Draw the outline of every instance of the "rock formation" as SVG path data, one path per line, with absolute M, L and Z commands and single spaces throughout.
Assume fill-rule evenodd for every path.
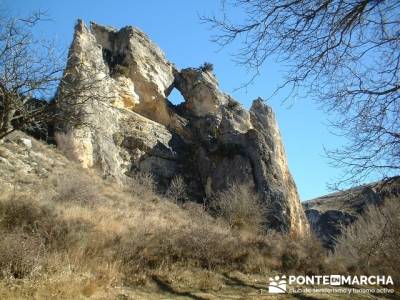
M 187 185 L 192 198 L 200 200 L 226 188 L 232 183 L 251 182 L 262 198 L 272 209 L 266 222 L 273 228 L 289 232 L 294 236 L 302 236 L 308 233 L 308 225 L 300 203 L 295 184 L 289 172 L 281 138 L 272 110 L 260 98 L 254 101 L 249 112 L 230 96 L 220 91 L 217 81 L 211 70 L 203 68 L 190 68 L 179 70 L 167 60 L 161 50 L 147 38 L 145 34 L 136 28 L 128 27 L 117 30 L 92 23 L 89 29 L 80 20 L 76 27 L 64 80 L 60 87 L 57 102 L 60 110 L 66 109 L 68 101 L 83 101 L 81 95 L 67 101 L 70 92 L 83 82 L 93 79 L 91 86 L 93 90 L 86 99 L 84 113 L 79 115 L 85 126 L 74 126 L 70 124 L 61 124 L 64 138 L 84 166 L 100 168 L 104 175 L 120 180 L 138 170 L 152 172 L 161 186 L 167 186 L 174 176 L 181 176 Z M 168 101 L 168 96 L 175 87 L 183 96 L 186 101 L 176 107 Z
M 380 205 L 385 201 L 394 201 L 400 199 L 400 177 L 395 177 L 384 181 L 373 183 L 328 195 L 311 200 L 303 202 L 303 206 L 311 228 L 312 230 L 326 248 L 333 249 L 335 242 L 335 238 L 341 234 L 343 226 L 347 226 L 356 221 L 358 217 L 362 214 L 368 205 Z

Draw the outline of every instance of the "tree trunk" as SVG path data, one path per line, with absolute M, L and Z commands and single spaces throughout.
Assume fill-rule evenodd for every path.
M 12 101 L 8 95 L 3 96 L 2 110 L 0 112 L 1 113 L 0 134 L 0 139 L 4 138 L 7 135 L 13 131 L 12 121 L 15 113 L 17 111 L 13 108 L 12 103 Z

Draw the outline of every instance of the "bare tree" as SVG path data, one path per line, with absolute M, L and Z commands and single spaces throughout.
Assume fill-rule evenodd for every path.
M 88 114 L 87 106 L 95 101 L 99 103 L 112 97 L 101 89 L 101 84 L 108 74 L 99 71 L 99 67 L 83 64 L 79 59 L 70 59 L 74 51 L 70 51 L 68 58 L 69 65 L 65 69 L 65 52 L 57 48 L 55 44 L 49 40 L 37 40 L 33 34 L 33 29 L 39 22 L 44 20 L 45 15 L 41 12 L 35 13 L 26 18 L 18 18 L 6 17 L 4 12 L 0 12 L 0 140 L 17 129 L 32 132 L 47 132 L 48 126 L 57 124 L 65 127 L 72 126 L 86 126 L 84 115 Z
M 62 72 L 62 65 L 54 45 L 49 41 L 36 40 L 32 33 L 32 28 L 43 19 L 44 15 L 39 12 L 33 14 L 26 18 L 18 18 L 6 17 L 3 11 L 0 16 L 0 139 L 17 129 L 40 128 L 50 114 L 47 101 L 54 93 Z
M 291 93 L 301 93 L 305 96 L 313 96 L 320 102 L 323 109 L 332 113 L 333 118 L 332 124 L 338 133 L 347 137 L 349 142 L 345 147 L 326 151 L 335 166 L 344 167 L 346 175 L 339 183 L 357 183 L 372 173 L 380 172 L 384 176 L 398 173 L 400 168 L 400 87 L 399 76 L 400 54 L 400 2 L 389 0 L 235 0 L 231 2 L 223 1 L 223 17 L 203 17 L 202 20 L 210 24 L 219 32 L 212 39 L 223 46 L 236 42 L 242 44 L 236 55 L 237 62 L 246 66 L 254 71 L 254 76 L 258 75 L 261 66 L 271 57 L 288 66 L 282 87 L 290 87 Z M 233 23 L 228 15 L 234 9 L 245 13 L 242 23 Z

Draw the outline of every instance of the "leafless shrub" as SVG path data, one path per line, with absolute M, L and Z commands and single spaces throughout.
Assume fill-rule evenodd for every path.
M 191 217 L 196 218 L 202 218 L 208 221 L 211 220 L 213 220 L 213 216 L 206 211 L 207 209 L 207 207 L 203 204 L 197 203 L 192 201 L 188 201 L 184 203 L 180 206 L 180 207 L 186 211 Z
M 40 223 L 47 222 L 52 222 L 54 218 L 54 215 L 49 209 L 35 204 L 22 197 L 18 197 L 18 198 L 6 201 L 0 202 L 0 213 L 1 217 L 0 222 L 0 228 L 9 231 L 11 231 L 18 227 L 28 232 L 35 231 Z
M 102 260 L 118 266 L 118 270 L 130 280 L 135 278 L 141 282 L 146 282 L 146 278 L 155 273 L 175 266 L 186 269 L 195 268 L 212 271 L 231 271 L 236 270 L 255 273 L 264 272 L 268 269 L 314 271 L 319 265 L 319 260 L 309 260 L 307 255 L 311 252 L 318 257 L 316 248 L 309 240 L 293 241 L 285 236 L 277 234 L 268 235 L 234 231 L 220 219 L 213 219 L 204 211 L 192 214 L 190 222 L 177 224 L 164 223 L 160 225 L 157 218 L 148 224 L 136 223 L 122 234 L 112 231 L 107 235 L 79 219 L 87 216 L 78 214 L 67 220 L 55 214 L 49 207 L 41 205 L 32 200 L 16 198 L 12 201 L 2 201 L 0 207 L 1 218 L 0 231 L 7 239 L 0 247 L 5 256 L 0 256 L 0 268 L 5 272 L 14 272 L 16 278 L 27 276 L 36 268 L 42 265 L 59 266 L 62 255 L 50 264 L 42 254 L 52 253 L 58 255 L 69 252 L 77 263 Z M 34 253 L 35 260 L 25 260 L 21 252 L 9 250 L 27 236 L 24 253 Z M 73 211 L 83 209 L 82 213 L 88 209 L 81 208 L 82 202 L 76 202 Z M 113 212 L 103 209 L 93 214 L 105 214 Z M 13 261 L 12 268 L 2 262 L 8 260 Z M 10 256 L 14 251 L 16 256 Z
M 128 67 L 118 64 L 117 64 L 114 69 L 113 71 L 113 75 L 114 74 L 118 76 L 122 76 L 129 77 L 129 72 L 130 72 Z
M 280 258 L 282 271 L 287 272 L 309 274 L 321 274 L 325 269 L 326 250 L 322 246 L 320 242 L 315 237 L 311 236 L 307 237 L 303 239 L 294 240 L 285 235 L 284 249 L 283 247 Z M 310 255 L 312 252 L 312 259 L 310 259 Z
M 219 216 L 226 220 L 231 227 L 252 229 L 253 230 L 258 230 L 262 228 L 265 221 L 267 210 L 266 206 L 261 201 L 250 184 L 242 184 L 234 183 L 226 190 L 217 194 L 216 199 L 211 203 L 217 212 L 218 216 Z
M 125 178 L 124 187 L 126 191 L 131 193 L 137 198 L 146 201 L 150 201 L 158 197 L 156 190 L 156 186 L 152 174 L 145 172 L 140 172 L 138 171 Z
M 185 202 L 183 201 L 187 200 L 186 185 L 182 177 L 180 176 L 175 176 L 171 181 L 170 185 L 166 192 L 166 197 L 176 203 L 181 202 Z
M 39 205 L 32 199 L 28 197 L 17 197 L 17 198 L 0 202 L 0 231 L 8 233 L 23 232 L 31 236 L 40 240 L 44 247 L 49 250 L 64 249 L 80 238 L 74 235 L 75 232 L 82 232 L 86 227 L 84 223 L 79 221 L 73 222 L 67 222 L 59 218 L 57 214 L 48 206 Z
M 40 261 L 43 251 L 40 240 L 36 237 L 23 233 L 2 233 L 2 237 L 0 241 L 0 277 L 13 278 L 21 279 L 28 276 L 36 269 L 40 268 Z
M 198 274 L 196 274 L 197 276 L 196 281 L 197 279 L 197 285 L 200 290 L 219 290 L 222 284 L 219 282 L 218 278 L 215 273 L 206 270 Z
M 227 231 L 223 232 L 215 230 L 209 225 L 205 224 L 202 226 L 192 226 L 176 228 L 159 228 L 153 232 L 136 231 L 130 238 L 123 243 L 115 256 L 122 260 L 122 265 L 126 274 L 131 274 L 137 272 L 148 272 L 161 267 L 176 265 L 180 265 L 187 268 L 194 267 L 209 269 L 221 268 L 227 270 L 234 269 L 235 267 L 244 268 L 243 260 L 247 255 L 249 249 L 245 243 L 241 244 L 239 239 L 233 237 Z
M 228 229 L 224 231 L 214 224 L 204 223 L 204 226 L 194 226 L 175 228 L 159 228 L 151 232 L 138 230 L 121 243 L 120 247 L 116 253 L 116 257 L 121 260 L 122 271 L 128 276 L 139 273 L 150 274 L 156 270 L 173 266 L 180 266 L 186 269 L 195 268 L 217 271 L 231 271 L 236 270 L 244 272 L 261 273 L 271 270 L 276 270 L 301 274 L 322 274 L 325 269 L 326 252 L 318 241 L 311 237 L 300 240 L 293 240 L 289 236 L 271 232 L 267 235 L 252 235 L 248 236 L 236 235 Z M 310 253 L 313 253 L 313 259 L 310 259 Z
M 236 109 L 240 108 L 240 103 L 233 98 L 229 96 L 228 99 L 228 107 L 231 109 Z
M 399 216 L 400 208 L 400 204 L 399 199 L 387 199 L 383 206 L 371 206 L 367 208 L 363 216 L 358 219 L 355 223 L 347 227 L 343 228 L 343 234 L 338 238 L 334 253 L 330 259 L 332 262 L 340 261 L 348 272 L 353 272 L 367 274 L 385 274 L 394 276 L 400 279 L 400 255 L 399 251 L 400 245 L 400 220 Z
M 205 210 L 202 214 L 192 215 L 191 223 L 186 225 L 161 227 L 155 224 L 149 229 L 144 225 L 139 225 L 121 240 L 115 254 L 115 258 L 119 260 L 123 272 L 127 277 L 132 279 L 137 278 L 131 274 L 142 274 L 146 276 L 162 269 L 168 269 L 174 266 L 189 270 L 193 268 L 223 272 L 236 270 L 244 272 L 261 273 L 271 269 L 280 270 L 294 270 L 299 267 L 300 272 L 311 272 L 319 268 L 323 260 L 319 261 L 309 260 L 309 254 L 311 250 L 318 259 L 324 254 L 322 247 L 318 249 L 319 243 L 312 244 L 311 240 L 293 241 L 288 237 L 278 234 L 273 235 L 253 234 L 247 231 L 241 232 L 232 229 L 219 219 L 210 219 Z M 291 250 L 287 249 L 297 242 L 302 243 Z

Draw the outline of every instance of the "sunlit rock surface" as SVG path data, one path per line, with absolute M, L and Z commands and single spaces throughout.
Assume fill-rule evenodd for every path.
M 162 51 L 141 31 L 130 26 L 118 30 L 92 23 L 89 28 L 79 20 L 70 50 L 65 80 L 60 87 L 59 103 L 60 111 L 66 106 L 63 95 L 89 78 L 96 78 L 94 95 L 85 104 L 84 122 L 87 126 L 76 127 L 65 124 L 58 133 L 73 150 L 77 158 L 84 166 L 99 168 L 106 175 L 122 181 L 124 177 L 138 171 L 146 171 L 154 174 L 161 188 L 166 187 L 175 176 L 182 176 L 193 200 L 199 201 L 227 188 L 232 183 L 248 183 L 253 184 L 263 200 L 271 209 L 266 221 L 269 227 L 277 230 L 290 232 L 294 237 L 308 234 L 308 224 L 300 203 L 295 184 L 289 171 L 280 133 L 272 110 L 262 99 L 255 100 L 249 112 L 230 96 L 222 92 L 212 71 L 199 68 L 187 68 L 179 71 L 165 57 Z M 178 89 L 186 101 L 176 107 L 168 101 L 168 96 L 174 88 Z

